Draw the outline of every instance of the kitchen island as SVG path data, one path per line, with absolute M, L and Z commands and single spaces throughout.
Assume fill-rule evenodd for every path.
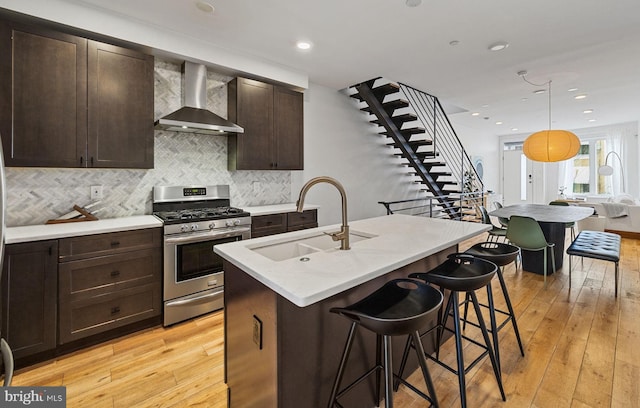
M 351 222 L 351 249 L 343 251 L 323 233 L 336 231 L 336 225 L 247 240 L 216 246 L 214 250 L 225 259 L 225 380 L 229 388 L 229 407 L 326 407 L 349 325 L 347 320 L 328 311 L 332 307 L 350 304 L 366 296 L 387 281 L 413 272 L 428 271 L 445 260 L 448 254 L 456 252 L 458 243 L 488 230 L 485 224 L 462 222 L 401 215 L 392 215 Z M 345 383 L 363 373 L 375 360 L 375 335 L 361 330 L 352 352 L 349 366 L 344 378 Z M 376 383 L 372 379 L 355 388 L 341 400 L 345 406 L 370 407 L 375 405 L 373 389 Z M 395 338 L 394 357 L 399 360 L 406 338 Z

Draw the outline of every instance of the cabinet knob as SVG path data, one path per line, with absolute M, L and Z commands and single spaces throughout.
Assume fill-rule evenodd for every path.
M 111 308 L 111 314 L 113 315 L 119 313 L 120 313 L 120 307 L 118 306 L 116 306 Z
M 118 277 L 120 275 L 120 271 L 119 270 L 115 270 L 113 271 L 112 271 L 110 275 L 112 276 L 110 277 Z
M 120 245 L 120 242 L 118 241 L 112 241 L 111 244 L 112 247 Z

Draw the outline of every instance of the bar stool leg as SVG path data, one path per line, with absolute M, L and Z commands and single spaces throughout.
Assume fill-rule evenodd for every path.
M 392 396 L 393 392 L 393 383 L 392 354 L 392 348 L 391 337 L 387 335 L 383 335 L 384 351 L 384 365 L 385 387 L 385 408 L 393 408 L 393 400 Z
M 335 406 L 338 390 L 344 373 L 344 369 L 347 361 L 354 341 L 355 335 L 356 330 L 358 323 L 352 322 L 343 353 L 336 376 L 333 387 L 328 407 L 332 408 Z
M 490 345 L 491 344 L 486 325 L 482 316 L 478 300 L 475 292 L 471 292 L 472 302 L 474 306 L 474 309 L 477 315 L 479 323 L 484 340 L 487 345 L 487 349 L 498 384 L 503 401 L 506 401 L 506 396 L 503 387 L 501 378 L 501 374 L 497 364 L 496 358 L 492 348 Z
M 420 339 L 419 331 L 411 334 L 410 341 L 412 340 L 415 346 L 415 351 L 416 351 L 418 360 L 421 367 L 423 376 L 425 380 L 426 386 L 432 401 L 432 406 L 435 408 L 439 408 L 438 400 L 435 392 L 435 388 L 428 370 L 427 365 L 424 348 Z
M 505 281 L 503 276 L 504 266 L 500 269 L 499 269 L 497 274 L 498 278 L 505 300 L 511 321 L 517 340 L 523 358 L 525 354 L 518 327 L 514 311 L 510 299 Z
M 457 364 L 457 371 L 459 382 L 459 388 L 462 408 L 466 408 L 466 386 L 462 341 L 462 335 L 460 327 L 459 299 L 458 292 L 456 291 L 452 291 L 450 297 L 450 302 L 452 298 L 455 306 L 453 307 L 454 329 L 454 334 L 456 346 Z M 447 319 L 450 314 L 446 314 L 444 323 L 445 325 Z M 477 308 L 475 312 L 478 312 Z
M 491 330 L 493 342 L 494 351 L 498 368 L 501 372 L 500 358 L 499 349 L 499 342 L 497 325 L 494 306 L 493 296 L 492 289 L 490 281 L 486 287 L 487 291 L 487 296 Z

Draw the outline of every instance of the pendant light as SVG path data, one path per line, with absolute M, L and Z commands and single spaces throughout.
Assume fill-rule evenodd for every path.
M 524 81 L 532 85 L 537 86 L 547 85 L 549 101 L 548 103 L 549 111 L 548 110 L 549 125 L 548 130 L 539 131 L 532 134 L 525 140 L 523 147 L 523 152 L 526 157 L 534 161 L 545 162 L 554 162 L 567 160 L 575 156 L 578 152 L 580 148 L 580 139 L 573 133 L 566 130 L 551 130 L 551 79 L 546 83 L 541 85 L 530 82 L 526 79 L 527 71 L 521 71 L 517 74 L 522 77 Z

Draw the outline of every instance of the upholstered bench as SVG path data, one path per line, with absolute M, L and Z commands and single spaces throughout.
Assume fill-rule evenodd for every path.
M 569 255 L 569 274 L 570 276 L 569 287 L 571 287 L 571 256 L 577 256 L 598 259 L 613 262 L 615 263 L 615 295 L 617 298 L 618 292 L 618 284 L 619 266 L 621 239 L 620 235 L 612 233 L 596 231 L 581 231 L 566 251 Z

